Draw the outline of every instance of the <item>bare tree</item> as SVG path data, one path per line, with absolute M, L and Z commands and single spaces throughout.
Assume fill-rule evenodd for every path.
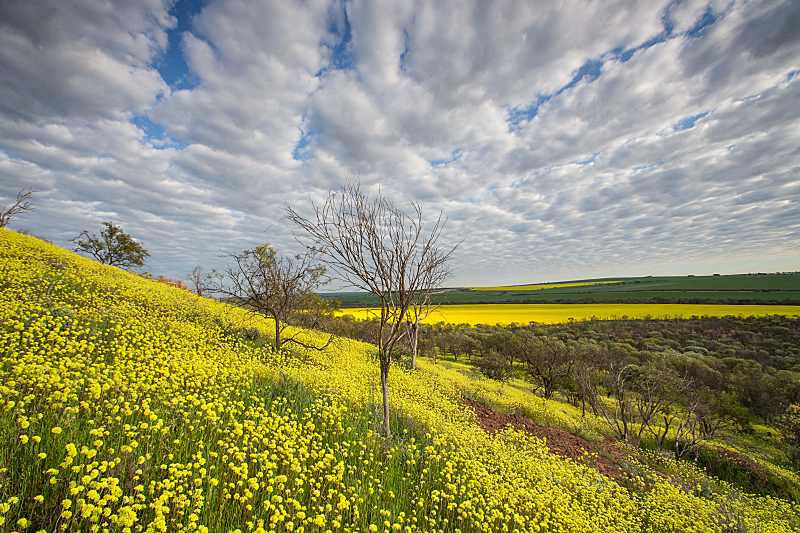
M 194 292 L 199 296 L 203 296 L 206 289 L 207 276 L 199 265 L 196 265 L 193 269 L 189 276 L 189 280 L 192 286 Z
M 374 294 L 380 302 L 379 323 L 375 341 L 378 351 L 383 404 L 383 430 L 387 437 L 391 435 L 389 412 L 388 381 L 390 365 L 395 344 L 407 333 L 406 317 L 414 303 L 422 301 L 423 295 L 441 285 L 448 274 L 447 263 L 456 247 L 444 248 L 440 242 L 444 225 L 442 214 L 426 228 L 420 204 L 412 203 L 410 215 L 401 210 L 380 193 L 371 198 L 356 184 L 350 184 L 338 192 L 331 192 L 322 204 L 312 203 L 312 214 L 307 218 L 289 207 L 288 216 L 300 229 L 309 249 L 319 252 L 321 259 L 343 283 Z
M 696 455 L 702 441 L 713 439 L 723 427 L 730 425 L 734 421 L 736 413 L 735 400 L 730 393 L 714 391 L 705 387 L 698 387 L 693 390 L 687 391 L 686 398 L 683 403 L 681 416 L 675 431 L 674 453 L 677 458 L 693 453 Z
M 437 306 L 432 303 L 432 295 L 434 294 L 432 290 L 422 290 L 417 292 L 413 299 L 406 317 L 406 332 L 411 352 L 411 368 L 416 370 L 419 342 L 420 326 L 421 322 L 431 315 Z
M 0 228 L 5 227 L 16 217 L 32 210 L 33 208 L 32 200 L 33 192 L 29 190 L 28 191 L 22 190 L 17 193 L 15 201 L 11 205 L 4 209 L 0 210 Z
M 212 272 L 207 278 L 207 282 L 204 286 L 206 291 L 215 293 L 231 299 L 248 310 L 272 319 L 275 327 L 275 337 L 273 346 L 276 351 L 288 343 L 292 343 L 309 349 L 324 350 L 332 341 L 332 334 L 323 345 L 316 345 L 299 339 L 302 331 L 298 330 L 290 336 L 284 334 L 293 316 L 298 313 L 302 313 L 309 304 L 314 292 L 324 282 L 325 268 L 315 263 L 315 254 L 311 252 L 296 256 L 279 256 L 274 248 L 266 244 L 231 256 L 233 263 L 223 272 Z
M 672 422 L 671 417 L 673 413 L 672 402 L 683 384 L 675 373 L 662 362 L 651 361 L 638 367 L 633 385 L 633 389 L 636 393 L 633 403 L 634 410 L 637 416 L 640 425 L 635 440 L 640 441 L 646 430 L 655 435 L 657 434 L 656 424 L 659 415 L 662 415 L 662 420 L 667 427 L 667 431 Z M 656 439 L 663 444 L 665 437 Z
M 620 439 L 625 442 L 629 440 L 633 422 L 634 412 L 631 387 L 636 374 L 636 366 L 630 363 L 623 357 L 617 358 L 616 350 L 609 350 L 605 347 L 597 352 L 598 358 L 604 361 L 595 364 L 594 369 L 582 371 L 580 375 L 582 393 L 594 413 L 603 418 L 609 427 L 616 435 Z M 604 387 L 610 398 L 607 400 L 599 385 Z
M 71 241 L 76 244 L 75 251 L 82 252 L 90 255 L 100 262 L 104 264 L 125 268 L 144 265 L 145 258 L 149 256 L 149 252 L 137 241 L 112 222 L 103 222 L 104 227 L 98 236 L 84 231 Z

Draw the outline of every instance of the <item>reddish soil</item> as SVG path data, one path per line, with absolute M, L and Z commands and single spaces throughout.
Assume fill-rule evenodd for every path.
M 617 480 L 621 480 L 626 476 L 624 471 L 619 464 L 625 460 L 625 453 L 609 438 L 601 444 L 595 444 L 561 429 L 541 426 L 524 416 L 516 414 L 507 414 L 499 413 L 480 403 L 469 399 L 464 399 L 464 403 L 474 410 L 481 426 L 485 431 L 493 433 L 508 426 L 535 436 L 544 439 L 551 452 L 580 463 L 595 467 L 603 474 Z M 587 452 L 590 456 L 586 457 Z

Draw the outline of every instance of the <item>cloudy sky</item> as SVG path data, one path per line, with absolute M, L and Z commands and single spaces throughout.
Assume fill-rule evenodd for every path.
M 195 265 L 221 266 L 220 255 L 266 241 L 286 250 L 296 249 L 284 207 L 307 208 L 309 202 L 354 177 L 403 201 L 418 200 L 431 212 L 445 211 L 451 240 L 464 240 L 455 258 L 453 284 L 540 281 L 594 276 L 800 270 L 800 1 L 608 0 L 469 2 L 181 0 L 0 0 L 0 204 L 22 188 L 35 189 L 37 211 L 14 225 L 65 246 L 78 233 L 112 219 L 145 243 L 152 255 L 148 271 L 181 278 Z

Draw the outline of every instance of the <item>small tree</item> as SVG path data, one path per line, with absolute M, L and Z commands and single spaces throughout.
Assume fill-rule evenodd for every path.
M 406 317 L 414 303 L 420 301 L 421 296 L 439 286 L 448 275 L 447 263 L 455 248 L 444 249 L 440 243 L 444 222 L 442 214 L 426 229 L 420 204 L 412 203 L 411 214 L 406 214 L 380 193 L 370 199 L 356 183 L 345 187 L 339 193 L 331 192 L 322 204 L 312 203 L 313 212 L 308 218 L 289 208 L 289 217 L 301 231 L 309 248 L 319 252 L 323 261 L 344 283 L 371 293 L 378 298 L 380 307 L 379 323 L 375 341 L 378 351 L 383 404 L 383 429 L 387 438 L 391 435 L 389 412 L 388 379 L 393 350 L 400 339 L 407 333 Z
M 575 350 L 559 339 L 550 337 L 537 337 L 531 334 L 524 334 L 522 358 L 525 362 L 529 374 L 546 399 L 551 399 L 555 391 L 563 388 L 571 378 L 573 374 L 573 366 L 575 362 Z
M 579 371 L 576 375 L 582 396 L 595 414 L 603 418 L 609 427 L 621 441 L 628 442 L 634 415 L 632 387 L 637 368 L 627 351 L 615 345 L 601 345 L 592 353 L 594 359 L 590 362 L 585 359 L 579 364 Z
M 193 290 L 198 296 L 203 296 L 206 288 L 207 276 L 199 265 L 194 267 L 192 271 L 189 275 L 189 280 Z
M 112 222 L 103 222 L 104 227 L 98 236 L 84 231 L 72 241 L 76 244 L 75 251 L 89 254 L 101 263 L 122 268 L 139 267 L 144 265 L 145 258 L 149 256 L 149 252 L 137 241 Z
M 671 424 L 672 404 L 677 396 L 685 392 L 684 384 L 675 372 L 661 361 L 653 360 L 637 367 L 632 386 L 636 394 L 633 401 L 633 407 L 639 423 L 639 427 L 636 436 L 637 441 L 641 441 L 643 434 L 647 431 L 657 435 L 657 422 L 660 414 L 665 425 L 665 434 Z M 658 438 L 658 442 L 663 443 L 666 436 Z
M 206 290 L 229 298 L 251 311 L 274 320 L 275 336 L 273 347 L 277 351 L 289 342 L 311 349 L 321 350 L 329 346 L 333 338 L 332 334 L 324 345 L 315 345 L 301 340 L 298 336 L 301 330 L 290 336 L 283 335 L 294 315 L 308 308 L 314 296 L 314 292 L 324 281 L 325 270 L 323 266 L 315 264 L 313 253 L 291 257 L 280 257 L 271 245 L 264 244 L 231 256 L 234 263 L 223 272 L 212 272 L 207 278 Z
M 16 217 L 32 210 L 34 208 L 31 200 L 33 195 L 32 191 L 19 191 L 16 196 L 16 200 L 11 205 L 4 209 L 0 209 L 0 228 L 5 227 Z
M 406 331 L 411 353 L 411 368 L 416 369 L 419 344 L 420 324 L 424 320 L 434 311 L 436 307 L 432 302 L 432 291 L 419 291 L 413 299 L 406 317 Z

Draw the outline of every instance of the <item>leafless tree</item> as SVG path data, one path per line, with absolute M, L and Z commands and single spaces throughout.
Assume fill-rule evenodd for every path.
M 192 286 L 194 292 L 199 296 L 203 296 L 206 289 L 207 276 L 199 265 L 196 265 L 192 271 L 189 275 L 189 280 Z
M 414 303 L 423 301 L 424 294 L 440 286 L 448 274 L 447 263 L 456 247 L 446 247 L 441 244 L 444 221 L 442 213 L 431 224 L 426 226 L 421 205 L 412 202 L 410 214 L 401 210 L 380 192 L 371 198 L 356 184 L 351 184 L 336 192 L 331 192 L 323 203 L 312 203 L 312 213 L 307 217 L 292 209 L 288 210 L 289 217 L 301 231 L 301 237 L 310 249 L 319 252 L 321 259 L 343 283 L 374 294 L 380 302 L 378 331 L 376 335 L 383 403 L 383 430 L 387 437 L 391 435 L 389 413 L 388 380 L 393 351 L 399 340 L 407 333 L 406 318 Z
M 665 424 L 671 424 L 670 416 L 673 410 L 671 408 L 676 395 L 682 390 L 683 383 L 675 373 L 661 362 L 651 361 L 636 368 L 633 386 L 635 396 L 633 402 L 634 411 L 638 419 L 639 427 L 635 438 L 639 442 L 645 432 L 655 433 L 657 420 L 661 414 Z
M 32 198 L 33 192 L 29 190 L 27 191 L 23 190 L 18 192 L 15 200 L 11 205 L 4 209 L 0 210 L 0 228 L 5 227 L 16 217 L 25 213 L 33 210 Z
M 322 350 L 328 347 L 333 339 L 332 335 L 321 345 L 306 342 L 299 337 L 304 333 L 299 330 L 290 335 L 284 334 L 294 314 L 303 312 L 314 292 L 324 281 L 325 269 L 322 265 L 316 264 L 313 252 L 295 256 L 279 256 L 274 248 L 265 244 L 231 256 L 232 265 L 222 272 L 212 272 L 204 282 L 204 289 L 227 298 L 253 312 L 274 320 L 275 336 L 273 347 L 277 351 L 285 345 L 291 343 L 310 349 Z
M 722 428 L 730 424 L 733 420 L 731 416 L 731 399 L 729 395 L 701 387 L 687 392 L 675 432 L 674 452 L 677 459 L 692 454 L 696 454 L 702 441 L 710 440 L 714 438 Z
M 607 359 L 606 363 L 603 368 L 598 368 L 581 376 L 582 381 L 581 385 L 587 402 L 595 414 L 603 418 L 609 427 L 620 440 L 627 442 L 630 437 L 634 415 L 633 396 L 631 389 L 631 384 L 636 372 L 636 366 L 621 359 L 615 359 L 613 355 L 604 353 L 600 356 Z M 600 387 L 602 383 L 610 398 L 606 398 Z
M 413 299 L 406 317 L 406 332 L 411 352 L 411 368 L 416 370 L 419 343 L 420 325 L 423 321 L 433 313 L 437 307 L 432 301 L 432 295 L 435 293 L 431 290 L 423 290 L 417 292 Z

